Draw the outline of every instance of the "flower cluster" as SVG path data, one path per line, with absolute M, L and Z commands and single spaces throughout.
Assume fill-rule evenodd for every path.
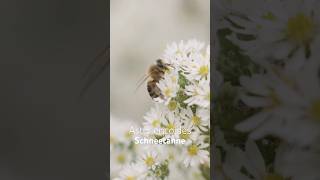
M 152 180 L 163 179 L 176 179 L 180 178 L 189 179 L 210 179 L 209 174 L 210 154 L 209 156 L 210 132 L 210 46 L 204 48 L 204 44 L 196 40 L 190 40 L 186 42 L 174 43 L 168 45 L 162 58 L 165 64 L 169 64 L 162 78 L 157 85 L 161 92 L 161 96 L 153 99 L 154 106 L 146 113 L 141 127 L 145 133 L 130 133 L 132 137 L 131 141 L 125 150 L 131 152 L 127 154 L 134 152 L 128 161 L 123 161 L 122 167 L 116 173 L 113 177 L 117 180 L 143 180 L 148 179 Z M 135 143 L 137 137 L 153 139 L 163 142 L 169 139 L 174 139 L 183 140 L 183 144 L 146 144 L 140 145 Z M 162 129 L 164 133 L 159 133 L 158 129 Z
M 319 34 L 320 18 L 318 10 L 320 6 L 319 1 L 295 0 L 265 0 L 257 1 L 253 0 L 235 1 L 218 0 L 217 4 L 224 13 L 222 20 L 224 28 L 217 30 L 220 46 L 219 56 L 217 62 L 217 70 L 221 72 L 224 78 L 223 84 L 219 90 L 219 94 L 215 101 L 214 113 L 216 118 L 215 125 L 216 144 L 215 155 L 215 178 L 221 179 L 320 179 L 320 173 L 313 165 L 318 167 L 320 163 L 320 151 L 319 147 L 320 135 L 320 80 L 319 73 L 320 63 L 317 50 L 320 44 Z

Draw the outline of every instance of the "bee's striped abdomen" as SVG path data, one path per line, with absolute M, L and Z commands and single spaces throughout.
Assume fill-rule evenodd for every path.
M 147 89 L 149 93 L 149 94 L 152 98 L 156 98 L 162 96 L 161 93 L 161 91 L 157 85 L 157 81 L 156 80 L 152 80 L 148 82 L 147 85 Z

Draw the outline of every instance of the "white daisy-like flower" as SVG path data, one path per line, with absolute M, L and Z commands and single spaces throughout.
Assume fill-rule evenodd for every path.
M 195 39 L 190 39 L 192 40 L 188 40 L 186 44 L 187 51 L 187 55 L 194 54 L 200 54 L 204 46 L 204 43 L 199 41 Z
M 180 41 L 180 43 L 179 44 L 175 42 L 172 43 L 167 45 L 167 48 L 165 50 L 164 56 L 163 60 L 164 59 L 166 63 L 174 64 L 178 64 L 182 61 L 187 58 L 188 48 L 184 42 L 185 41 Z
M 230 179 L 225 173 L 223 167 L 223 165 L 227 163 L 227 164 L 230 163 L 234 164 L 235 161 L 234 160 L 230 162 L 223 162 L 221 149 L 220 149 L 216 147 L 221 147 L 223 150 L 224 151 L 228 153 L 228 156 L 225 157 L 230 157 L 229 153 L 235 149 L 236 148 L 232 146 L 228 144 L 227 144 L 224 138 L 224 135 L 222 131 L 219 126 L 215 126 L 214 131 L 214 142 L 215 146 L 213 146 L 213 152 L 214 156 L 212 157 L 213 161 L 213 167 L 214 171 L 213 175 L 213 179 L 222 180 L 230 180 Z
M 199 106 L 208 108 L 210 105 L 210 78 L 206 79 L 201 79 L 198 83 L 194 83 L 186 86 L 185 89 L 185 93 L 189 96 L 191 96 L 186 100 L 183 102 L 187 103 L 189 106 L 194 105 L 199 105 Z
M 144 117 L 145 121 L 143 124 L 145 129 L 147 130 L 151 130 L 156 128 L 160 128 L 161 126 L 161 122 L 164 121 L 165 115 L 167 110 L 165 106 L 161 104 L 156 104 L 155 107 L 152 107 L 149 112 L 148 111 Z
M 292 180 L 308 179 L 313 180 L 320 179 L 320 174 L 319 170 L 320 166 L 320 155 L 319 151 L 317 151 L 310 149 L 294 147 L 281 144 L 277 151 L 276 158 L 279 162 L 274 162 L 280 165 L 279 168 L 283 174 L 287 177 L 291 177 Z
M 159 154 L 155 151 L 149 151 L 147 152 L 142 154 L 140 161 L 148 168 L 154 169 L 154 167 L 160 163 L 160 159 Z
M 182 40 L 178 45 L 175 41 L 171 44 L 167 45 L 167 47 L 165 51 L 163 59 L 168 63 L 173 64 L 178 66 L 185 62 L 185 61 L 189 61 L 191 60 L 193 55 L 200 54 L 200 52 L 204 46 L 204 43 L 198 41 L 194 39 L 190 40 L 188 40 L 185 44 Z
M 240 77 L 240 84 L 245 88 L 246 92 L 240 95 L 240 99 L 248 106 L 254 108 L 263 108 L 263 110 L 255 114 L 251 117 L 236 126 L 236 129 L 241 131 L 248 130 L 252 130 L 259 127 L 259 125 L 267 121 L 279 121 L 279 115 L 282 109 L 281 102 L 279 98 L 278 92 L 282 90 L 286 87 L 282 81 L 275 74 L 271 73 L 265 74 L 255 74 L 250 77 L 245 77 L 247 76 Z M 262 138 L 255 134 L 251 134 L 251 138 Z
M 162 125 L 165 129 L 165 133 L 163 138 L 165 139 L 170 138 L 178 138 L 179 136 L 178 129 L 181 128 L 182 124 L 180 117 L 175 115 L 174 113 L 170 112 L 169 111 L 166 115 L 166 120 L 165 118 L 163 122 L 162 120 Z
M 201 164 L 208 164 L 210 160 L 208 150 L 205 149 L 209 147 L 209 144 L 204 143 L 204 137 L 200 136 L 196 139 L 198 140 L 187 146 L 186 147 L 183 154 L 184 160 L 183 162 L 186 167 L 190 167 L 189 166 L 193 167 L 197 166 Z
M 194 125 L 190 120 L 190 119 L 187 121 L 185 121 L 181 123 L 181 130 L 182 128 L 180 135 L 179 133 L 179 138 L 182 139 L 184 139 L 186 141 L 185 145 L 189 145 L 198 138 L 201 132 L 200 132 L 198 128 L 194 126 Z
M 164 101 L 166 105 L 169 103 L 172 98 L 176 97 L 177 93 L 179 89 L 178 78 L 178 74 L 177 70 L 172 70 L 166 73 L 165 72 L 164 78 L 157 83 L 157 85 L 161 91 L 163 97 L 160 100 L 159 98 L 160 102 L 162 102 Z
M 214 172 L 212 176 L 213 176 L 212 179 L 219 180 L 228 180 L 228 179 L 224 173 L 223 171 L 222 164 L 223 166 L 222 161 L 221 153 L 219 149 L 215 149 L 214 151 L 213 164 L 213 172 Z
M 133 127 L 134 129 L 138 128 L 138 125 L 132 121 L 124 119 L 119 119 L 113 115 L 111 115 L 110 120 L 110 127 L 114 127 L 111 129 L 110 136 L 110 143 L 112 146 L 110 147 L 113 147 L 114 144 L 120 142 L 126 144 L 124 145 L 129 145 L 131 141 L 132 141 L 134 136 L 130 131 Z
M 310 52 L 313 47 L 319 39 L 320 24 L 319 7 L 319 3 L 315 0 L 300 0 L 282 1 L 272 0 L 270 1 L 265 0 L 258 2 L 265 5 L 263 6 L 252 6 L 251 14 L 247 14 L 247 11 L 237 12 L 245 16 L 247 19 L 234 15 L 228 16 L 232 21 L 243 28 L 236 28 L 231 25 L 229 26 L 236 32 L 254 36 L 254 39 L 250 40 L 240 40 L 234 33 L 231 37 L 231 40 L 238 44 L 241 48 L 246 50 L 248 54 L 254 58 L 254 60 L 264 60 L 265 57 L 269 57 L 279 59 L 285 59 L 297 55 L 302 54 L 306 57 L 308 57 L 314 52 Z
M 116 180 L 144 180 L 146 176 L 146 166 L 140 163 L 136 163 L 138 164 L 131 164 L 127 165 L 120 171 L 119 176 L 120 177 L 113 179 Z
M 196 127 L 203 131 L 207 131 L 210 123 L 210 112 L 208 108 L 200 108 L 202 107 L 197 108 L 195 113 L 194 114 L 190 107 L 187 107 L 187 109 L 183 109 L 181 113 L 182 120 L 183 120 L 186 122 L 191 122 L 192 126 Z
M 133 157 L 131 152 L 127 152 L 127 149 L 123 150 L 122 150 L 117 149 L 112 151 L 112 156 L 110 156 L 110 164 L 112 164 L 111 168 L 110 166 L 110 171 L 111 177 L 113 177 L 118 174 L 123 167 L 128 163 L 132 161 Z
M 191 82 L 196 80 L 197 81 L 204 78 L 207 79 L 210 71 L 210 66 L 209 55 L 205 54 L 205 55 L 198 53 L 199 54 L 194 54 L 191 61 L 184 61 L 182 66 L 182 70 L 185 77 Z
M 244 78 L 241 80 L 242 84 L 248 89 L 250 93 L 255 94 L 257 96 L 245 95 L 241 98 L 245 103 L 251 107 L 259 107 L 264 109 L 240 124 L 236 125 L 236 129 L 245 132 L 251 132 L 250 137 L 257 139 L 261 138 L 267 135 L 274 135 L 286 140 L 286 141 L 303 146 L 311 145 L 320 140 L 320 126 L 319 122 L 320 116 L 320 102 L 320 87 L 318 74 L 319 62 L 315 59 L 310 59 L 304 68 L 293 76 L 280 76 L 272 75 L 273 78 L 259 75 L 254 76 L 252 79 Z
M 285 174 L 282 171 L 283 161 L 280 156 L 276 156 L 276 158 L 274 161 L 274 171 L 269 171 L 266 166 L 263 157 L 254 141 L 248 139 L 245 146 L 245 151 L 240 150 L 239 148 L 233 148 L 233 151 L 228 151 L 226 155 L 226 161 L 223 165 L 223 169 L 227 176 L 232 180 L 251 180 L 251 175 L 256 180 L 284 180 L 291 177 L 283 175 Z M 245 175 L 241 170 L 245 169 L 247 173 Z

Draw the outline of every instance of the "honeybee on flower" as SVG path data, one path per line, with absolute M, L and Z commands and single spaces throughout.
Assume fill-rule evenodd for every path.
M 146 137 L 164 141 L 170 139 L 177 139 L 182 140 L 186 143 L 180 144 L 166 144 L 158 145 L 154 144 L 143 145 L 137 153 L 139 157 L 131 162 L 131 166 L 126 166 L 119 174 L 119 178 L 133 178 L 137 179 L 142 178 L 153 180 L 164 179 L 171 177 L 172 169 L 183 166 L 185 168 L 194 167 L 200 177 L 210 169 L 200 170 L 201 165 L 209 167 L 210 156 L 209 151 L 210 137 L 207 135 L 210 130 L 210 60 L 209 46 L 204 50 L 204 43 L 193 39 L 185 42 L 175 43 L 175 42 L 168 45 L 162 58 L 154 68 L 161 69 L 159 78 L 155 79 L 153 75 L 152 89 L 149 80 L 148 91 L 154 104 L 150 109 L 143 117 L 144 121 L 142 125 L 144 129 L 155 130 L 164 130 L 162 134 L 153 132 Z M 124 170 L 127 168 L 138 168 L 136 174 L 130 170 Z M 156 89 L 156 95 L 153 93 L 149 93 Z

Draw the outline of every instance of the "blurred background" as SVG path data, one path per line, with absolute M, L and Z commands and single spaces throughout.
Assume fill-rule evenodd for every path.
M 186 40 L 195 38 L 208 44 L 210 37 L 210 1 L 196 0 L 138 0 L 134 1 L 118 0 L 111 0 L 110 5 L 110 56 L 111 60 L 110 75 L 110 98 L 111 114 L 119 119 L 128 119 L 142 122 L 143 114 L 148 111 L 151 105 L 152 101 L 148 94 L 145 83 L 135 92 L 139 79 L 146 74 L 149 66 L 156 62 L 154 61 L 161 57 L 167 44 L 175 41 Z

